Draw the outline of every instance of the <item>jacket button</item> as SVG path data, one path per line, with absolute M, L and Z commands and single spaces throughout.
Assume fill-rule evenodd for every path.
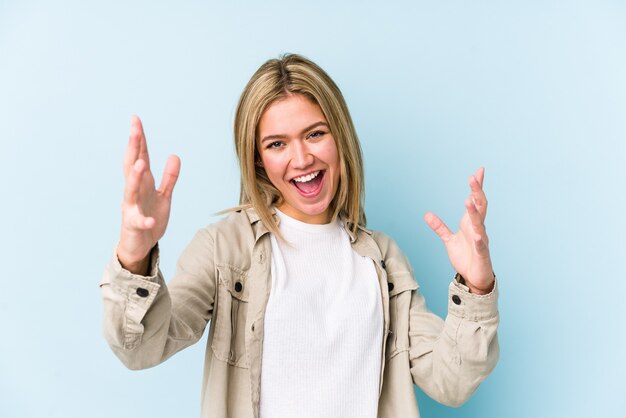
M 384 260 L 380 260 L 382 261 L 380 262 L 383 269 L 386 269 L 386 264 Z
M 147 289 L 143 288 L 137 288 L 136 293 L 139 296 L 143 298 L 147 297 L 149 295 L 149 291 Z
M 237 292 L 241 292 L 243 287 L 241 283 L 242 282 L 236 282 L 235 285 L 235 291 Z
M 460 305 L 461 304 L 461 300 L 459 296 L 457 295 L 453 295 L 452 297 L 452 301 L 457 305 Z
M 394 288 L 394 284 L 390 282 L 388 282 L 388 289 L 390 293 Z

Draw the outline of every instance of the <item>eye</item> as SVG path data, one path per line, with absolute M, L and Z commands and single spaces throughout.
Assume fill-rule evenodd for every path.
M 326 134 L 326 132 L 319 130 L 311 133 L 306 137 L 309 138 L 319 138 Z
M 269 143 L 266 147 L 267 149 L 278 148 L 282 146 L 284 144 L 280 141 L 276 141 Z

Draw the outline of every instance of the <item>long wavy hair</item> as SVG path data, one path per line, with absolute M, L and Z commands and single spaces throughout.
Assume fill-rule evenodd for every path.
M 347 228 L 356 235 L 358 225 L 365 226 L 366 219 L 363 207 L 364 195 L 364 177 L 361 147 L 342 93 L 332 79 L 316 64 L 304 57 L 296 54 L 285 54 L 276 59 L 271 59 L 266 62 L 255 72 L 242 93 L 237 107 L 234 124 L 234 135 L 236 151 L 241 171 L 240 208 L 253 207 L 268 229 L 279 236 L 278 225 L 271 215 L 270 207 L 282 204 L 282 196 L 269 179 L 264 168 L 256 163 L 261 160 L 257 147 L 257 128 L 262 115 L 271 104 L 293 94 L 299 94 L 319 105 L 329 125 L 330 130 L 336 142 L 340 161 L 340 173 L 337 191 L 330 205 L 333 220 L 340 216 L 344 219 Z

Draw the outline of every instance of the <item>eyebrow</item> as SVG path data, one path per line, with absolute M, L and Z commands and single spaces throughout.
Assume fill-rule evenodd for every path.
M 307 127 L 301 131 L 301 135 L 315 128 L 320 126 L 324 126 L 328 128 L 328 124 L 327 123 L 322 121 L 319 121 Z M 277 134 L 279 135 L 269 135 L 262 138 L 261 143 L 263 143 L 266 141 L 270 140 L 283 139 L 287 138 L 287 135 L 281 134 Z

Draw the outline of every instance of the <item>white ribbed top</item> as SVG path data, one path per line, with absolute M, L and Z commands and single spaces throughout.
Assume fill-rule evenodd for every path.
M 381 295 L 374 264 L 370 259 L 360 256 L 352 249 L 349 238 L 340 221 L 323 225 L 307 224 L 294 219 L 277 210 L 280 221 L 279 228 L 288 244 L 271 235 L 272 255 L 271 265 L 272 285 L 265 316 L 261 382 L 261 418 L 376 418 L 377 412 L 383 321 Z

